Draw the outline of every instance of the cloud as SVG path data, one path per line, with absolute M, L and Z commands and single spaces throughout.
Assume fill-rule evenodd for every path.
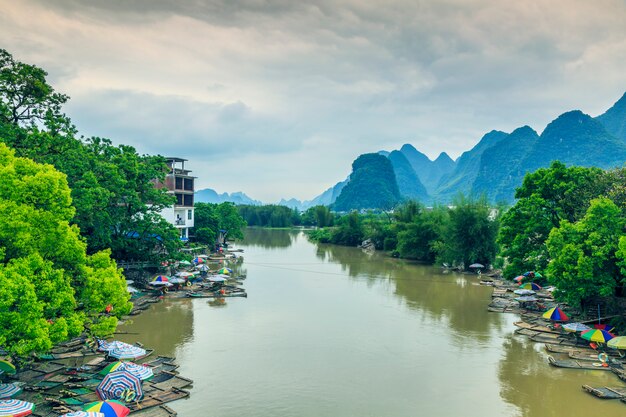
M 216 171 L 206 174 L 228 187 L 212 186 L 227 191 L 255 189 L 254 197 L 270 201 L 293 195 L 306 200 L 347 176 L 352 160 L 361 153 L 398 148 L 407 141 L 434 159 L 442 150 L 454 157 L 473 146 L 484 133 L 492 129 L 509 131 L 527 123 L 540 132 L 557 115 L 575 107 L 597 115 L 623 94 L 626 78 L 623 66 L 626 58 L 626 3 L 619 0 L 532 0 L 525 2 L 503 2 L 495 0 L 393 0 L 386 2 L 359 0 L 314 0 L 306 2 L 259 0 L 163 1 L 30 0 L 19 2 L 0 0 L 0 33 L 6 48 L 19 59 L 46 68 L 56 89 L 73 97 L 67 109 L 82 132 L 110 137 L 117 142 L 128 142 L 147 152 L 170 154 L 180 152 L 202 161 L 202 165 L 217 165 L 212 158 L 238 167 L 236 174 L 228 178 Z

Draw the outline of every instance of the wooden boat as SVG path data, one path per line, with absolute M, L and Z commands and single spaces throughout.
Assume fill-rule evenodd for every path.
M 602 363 L 598 362 L 591 362 L 572 360 L 558 360 L 553 358 L 552 356 L 548 356 L 548 360 L 550 365 L 557 367 L 564 368 L 576 369 L 595 370 L 608 371 L 612 370 L 610 366 L 602 366 Z
M 136 411 L 163 405 L 163 404 L 180 399 L 188 397 L 190 393 L 184 390 L 174 388 L 170 390 L 161 391 L 157 390 L 146 395 L 144 397 L 140 402 L 127 403 L 126 406 L 130 409 L 132 413 Z
M 555 345 L 567 346 L 576 347 L 586 346 L 586 344 L 576 339 L 570 337 L 547 333 L 534 331 L 529 329 L 517 329 L 514 333 L 527 336 L 531 340 L 535 342 L 542 343 L 547 343 Z
M 587 392 L 599 398 L 606 399 L 621 399 L 626 398 L 626 386 L 616 387 L 592 387 L 588 385 L 583 385 L 582 388 Z
M 194 298 L 220 298 L 239 297 L 243 297 L 247 298 L 247 292 L 238 292 L 222 294 L 217 293 L 213 292 L 188 292 L 185 297 Z
M 573 351 L 568 353 L 568 356 L 572 359 L 577 360 L 592 361 L 596 362 L 600 361 L 599 357 L 600 353 L 605 353 L 603 352 L 595 352 L 593 351 L 589 352 Z M 609 362 L 617 367 L 621 366 L 625 362 L 618 358 L 607 355 Z
M 567 333 L 562 332 L 546 326 L 542 324 L 531 323 L 524 321 L 514 322 L 514 325 L 521 329 L 527 329 L 532 330 L 538 332 L 547 333 L 565 336 Z
M 133 417 L 176 417 L 177 413 L 173 410 L 165 405 L 160 405 L 148 409 L 144 409 L 133 412 Z
M 60 360 L 64 359 L 85 357 L 98 355 L 98 353 L 90 349 L 85 348 L 81 348 L 80 350 L 66 352 L 64 353 L 56 353 L 58 354 L 53 353 L 41 354 L 37 355 L 38 360 Z

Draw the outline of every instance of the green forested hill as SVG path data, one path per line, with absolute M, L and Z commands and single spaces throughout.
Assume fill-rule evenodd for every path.
M 400 193 L 393 168 L 391 162 L 385 156 L 373 153 L 359 156 L 352 164 L 352 171 L 349 182 L 345 186 L 333 205 L 333 209 L 337 211 L 348 211 L 354 209 L 361 209 L 376 208 L 389 209 L 396 205 L 401 199 Z
M 600 122 L 610 134 L 620 139 L 626 143 L 626 92 L 612 107 L 603 114 L 597 117 L 596 120 Z
M 558 160 L 567 165 L 574 165 L 590 167 L 611 168 L 622 166 L 626 160 L 626 144 L 620 140 L 608 133 L 601 123 L 578 110 L 574 110 L 563 114 L 549 124 L 539 138 L 534 146 L 522 161 L 522 166 L 526 172 L 532 172 L 539 168 L 548 167 L 552 161 Z
M 400 193 L 402 197 L 422 202 L 426 202 L 429 198 L 428 193 L 407 159 L 401 151 L 393 150 L 388 156 L 393 168 Z
M 506 133 L 499 131 L 493 130 L 482 137 L 478 144 L 469 151 L 464 152 L 457 161 L 454 171 L 450 174 L 442 178 L 434 196 L 439 201 L 445 203 L 449 202 L 460 192 L 467 194 L 471 193 L 472 186 L 478 174 L 482 154 L 488 149 L 502 141 L 507 137 Z
M 478 173 L 471 190 L 475 195 L 485 194 L 489 201 L 496 202 L 502 201 L 513 202 L 515 188 L 520 185 L 526 170 L 521 161 L 530 151 L 536 143 L 539 137 L 533 129 L 526 125 L 515 130 L 504 139 L 492 147 L 485 150 L 481 157 Z

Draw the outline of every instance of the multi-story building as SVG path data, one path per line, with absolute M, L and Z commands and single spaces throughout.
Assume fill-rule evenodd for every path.
M 181 240 L 188 240 L 189 236 L 189 229 L 194 227 L 194 179 L 197 178 L 190 175 L 191 171 L 185 169 L 185 165 L 186 159 L 174 157 L 166 157 L 167 163 L 170 170 L 166 176 L 164 184 L 160 184 L 161 187 L 165 186 L 168 190 L 168 192 L 176 197 L 176 203 L 171 207 L 164 208 L 161 215 L 179 230 Z

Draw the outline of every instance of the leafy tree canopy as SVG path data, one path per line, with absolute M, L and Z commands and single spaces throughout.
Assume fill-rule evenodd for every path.
M 119 317 L 128 313 L 131 307 L 124 279 L 107 252 L 98 252 L 88 256 L 77 226 L 69 225 L 74 213 L 66 176 L 49 165 L 38 164 L 29 159 L 15 157 L 14 152 L 0 143 L 0 218 L 4 219 L 0 225 L 0 344 L 10 352 L 19 355 L 48 349 L 55 343 L 80 334 L 86 325 L 99 335 L 112 333 Z M 112 316 L 102 316 L 109 303 L 112 307 Z

